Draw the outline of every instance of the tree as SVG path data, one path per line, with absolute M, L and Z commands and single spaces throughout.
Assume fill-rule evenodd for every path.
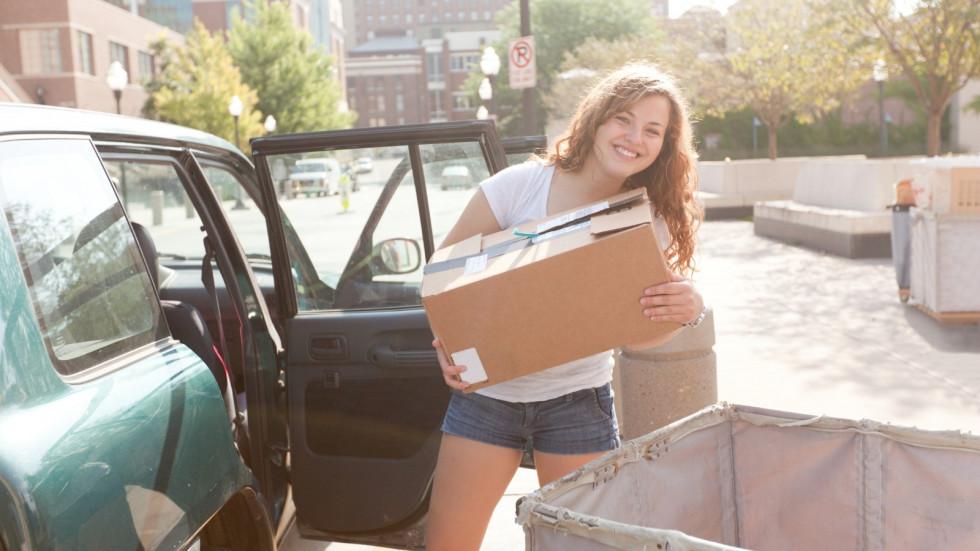
M 656 27 L 650 11 L 650 4 L 645 0 L 607 0 L 601 3 L 590 0 L 535 0 L 529 4 L 532 34 L 535 40 L 537 80 L 535 91 L 538 112 L 544 112 L 542 99 L 548 95 L 560 69 L 566 53 L 573 51 L 591 37 L 610 40 L 622 39 L 639 35 L 654 36 Z M 499 11 L 496 17 L 502 38 L 494 46 L 503 59 L 500 75 L 495 80 L 494 99 L 500 113 L 500 106 L 511 106 L 511 115 L 500 122 L 504 128 L 502 134 L 516 134 L 521 116 L 521 90 L 511 90 L 508 86 L 507 46 L 510 40 L 520 36 L 519 2 L 515 1 Z M 482 74 L 475 74 L 466 85 L 474 90 L 482 79 Z M 543 128 L 543 117 L 537 117 L 539 128 Z
M 313 47 L 313 38 L 308 32 L 297 29 L 292 23 L 286 3 L 271 3 L 267 0 L 246 0 L 245 13 L 254 14 L 254 23 L 235 17 L 228 39 L 228 51 L 241 73 L 243 82 L 259 93 L 256 108 L 265 114 L 276 117 L 278 131 L 286 133 L 351 127 L 355 118 L 355 113 L 340 110 L 341 90 L 336 78 L 332 57 L 321 50 Z
M 243 83 L 238 69 L 233 63 L 220 37 L 211 35 L 205 27 L 198 21 L 182 49 L 176 50 L 173 58 L 160 78 L 165 85 L 153 93 L 153 101 L 160 116 L 166 120 L 217 135 L 234 142 L 235 138 L 235 122 L 228 109 L 231 98 L 237 94 L 243 103 L 243 111 L 238 120 L 239 147 L 248 153 L 248 139 L 266 134 L 262 122 L 262 113 L 254 109 L 258 99 L 256 92 Z
M 149 76 L 144 76 L 141 83 L 148 95 L 141 112 L 145 118 L 163 120 L 159 114 L 153 98 L 154 93 L 165 87 L 174 87 L 173 83 L 163 82 L 163 76 L 169 74 L 168 68 L 174 57 L 174 50 L 168 40 L 166 31 L 162 31 L 151 40 L 149 46 L 156 64 L 158 71 Z
M 804 0 L 786 0 L 779 2 L 764 0 L 744 0 L 728 12 L 727 52 L 715 59 L 706 59 L 702 71 L 714 66 L 718 86 L 703 89 L 710 94 L 708 100 L 729 110 L 744 106 L 751 108 L 768 131 L 768 151 L 770 159 L 775 159 L 778 152 L 777 131 L 793 118 L 802 123 L 812 122 L 816 117 L 840 104 L 842 98 L 846 97 L 867 81 L 871 52 L 851 38 L 843 26 L 835 23 L 831 13 L 815 9 Z
M 898 68 L 912 86 L 927 115 L 926 154 L 930 156 L 939 155 L 941 148 L 941 128 L 943 114 L 957 91 L 963 88 L 970 79 L 980 77 L 980 0 L 920 0 L 911 12 L 899 13 L 897 0 L 820 0 L 826 2 L 839 13 L 839 18 L 865 38 L 874 41 L 888 53 L 886 63 Z

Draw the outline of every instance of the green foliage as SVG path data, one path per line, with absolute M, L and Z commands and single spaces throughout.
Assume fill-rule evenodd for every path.
M 255 18 L 253 22 L 235 18 L 230 32 L 227 48 L 236 66 L 240 68 L 243 82 L 258 93 L 256 108 L 264 114 L 274 116 L 277 122 L 277 132 L 286 133 L 351 127 L 355 117 L 354 112 L 340 112 L 341 90 L 335 74 L 334 60 L 322 50 L 314 48 L 312 35 L 293 26 L 286 3 L 263 0 L 246 0 L 246 12 Z
M 535 90 L 538 131 L 543 131 L 545 107 L 543 99 L 548 96 L 566 55 L 591 38 L 614 40 L 644 35 L 651 39 L 656 36 L 656 26 L 650 13 L 650 4 L 645 0 L 607 0 L 603 2 L 592 0 L 535 0 L 530 2 L 531 33 L 534 37 L 536 50 L 537 85 Z M 497 121 L 502 135 L 519 135 L 522 112 L 522 90 L 512 90 L 508 87 L 509 77 L 506 55 L 509 41 L 520 36 L 520 2 L 514 1 L 498 12 L 496 18 L 502 37 L 494 46 L 502 58 L 502 67 L 494 86 L 494 101 L 499 115 L 504 115 Z M 483 79 L 474 77 L 476 85 Z
M 255 109 L 258 98 L 256 92 L 242 82 L 238 68 L 234 66 L 221 38 L 213 35 L 198 21 L 193 31 L 187 35 L 186 46 L 176 52 L 159 79 L 165 85 L 151 95 L 160 117 L 178 124 L 202 130 L 235 142 L 235 122 L 228 109 L 231 98 L 237 94 L 243 103 L 243 111 L 238 121 L 239 147 L 248 152 L 249 138 L 265 134 L 260 112 Z
M 964 106 L 964 110 L 968 110 L 980 114 L 980 95 L 973 97 L 973 100 Z
M 907 3 L 894 0 L 814 0 L 836 12 L 839 20 L 847 24 L 865 40 L 873 42 L 884 54 L 890 73 L 901 72 L 912 86 L 927 117 L 926 155 L 936 155 L 940 153 L 943 116 L 954 94 L 971 79 L 980 76 L 980 5 L 977 0 L 919 0 L 908 13 L 899 11 Z
M 786 0 L 779 2 L 764 0 L 744 0 L 728 12 L 729 40 L 723 61 L 716 65 L 723 84 L 715 89 L 721 102 L 734 100 L 733 108 L 743 106 L 752 109 L 768 130 L 768 156 L 773 159 L 777 157 L 778 130 L 792 120 L 802 123 L 811 122 L 823 113 L 838 106 L 841 100 L 866 82 L 873 52 L 866 46 L 853 39 L 845 27 L 836 22 L 833 14 L 803 0 Z
M 168 70 L 175 54 L 174 50 L 167 38 L 167 33 L 162 31 L 150 41 L 149 46 L 158 69 L 157 73 L 149 77 L 143 75 L 141 83 L 148 96 L 142 109 L 143 117 L 151 119 L 165 120 L 159 114 L 153 98 L 155 93 L 164 88 L 175 88 L 174 82 L 167 82 L 163 80 L 165 76 L 170 74 Z

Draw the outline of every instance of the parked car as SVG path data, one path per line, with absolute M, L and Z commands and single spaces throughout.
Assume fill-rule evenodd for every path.
M 356 172 L 361 173 L 367 173 L 373 171 L 373 162 L 371 158 L 367 157 L 360 157 L 355 160 L 356 168 Z
M 420 300 L 421 265 L 452 225 L 468 196 L 425 193 L 426 181 L 438 179 L 445 143 L 464 151 L 490 175 L 507 165 L 493 123 L 473 121 L 270 136 L 251 141 L 255 165 L 228 142 L 202 132 L 158 122 L 74 109 L 0 103 L 0 202 L 6 214 L 0 236 L 0 326 L 4 326 L 0 382 L 0 549 L 273 549 L 293 523 L 304 538 L 421 549 L 430 484 L 440 440 L 440 422 L 449 398 L 431 343 L 432 334 Z M 268 169 L 280 160 L 380 146 L 397 163 L 384 185 L 360 191 L 365 217 L 327 217 L 310 202 L 282 201 Z M 161 182 L 181 188 L 183 204 L 162 200 Z M 243 201 L 234 207 L 219 200 L 229 188 Z
M 444 168 L 441 173 L 441 178 L 440 185 L 442 190 L 458 188 L 467 189 L 473 187 L 475 184 L 473 177 L 471 175 L 468 167 L 463 165 L 452 165 Z
M 339 179 L 341 175 L 341 166 L 335 159 L 327 158 L 304 158 L 296 161 L 292 168 L 289 177 L 290 186 L 293 197 L 306 196 L 304 197 L 335 195 L 339 189 Z

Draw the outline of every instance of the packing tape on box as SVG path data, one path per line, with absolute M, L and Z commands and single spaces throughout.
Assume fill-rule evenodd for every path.
M 476 273 L 479 265 L 485 266 L 486 260 L 522 249 L 545 240 L 589 228 L 592 216 L 611 213 L 628 207 L 633 203 L 643 198 L 640 194 L 613 203 L 601 202 L 558 218 L 540 224 L 534 234 L 515 231 L 517 238 L 489 247 L 479 252 L 425 265 L 422 273 L 426 275 L 463 267 L 466 273 Z

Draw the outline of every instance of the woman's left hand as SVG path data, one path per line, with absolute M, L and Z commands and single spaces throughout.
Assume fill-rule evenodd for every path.
M 693 321 L 699 316 L 704 306 L 703 298 L 688 279 L 670 272 L 670 282 L 668 282 L 647 288 L 639 303 L 644 307 L 643 313 L 653 321 L 671 321 L 685 324 Z

